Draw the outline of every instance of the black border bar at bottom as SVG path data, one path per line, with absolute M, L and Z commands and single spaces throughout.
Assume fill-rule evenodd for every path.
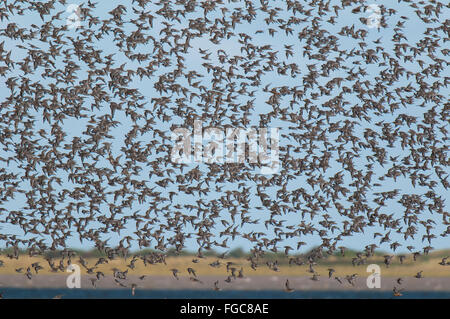
M 180 318 L 281 318 L 286 314 L 292 314 L 295 318 L 305 316 L 311 316 L 315 313 L 321 317 L 328 314 L 335 316 L 336 314 L 349 315 L 355 311 L 382 315 L 388 313 L 392 317 L 396 314 L 404 316 L 409 312 L 414 313 L 419 309 L 432 309 L 445 311 L 448 307 L 448 299 L 378 299 L 374 300 L 366 299 L 282 299 L 200 299 L 70 299 L 51 300 L 47 299 L 40 300 L 36 299 L 24 300 L 20 299 L 2 299 L 0 303 L 0 309 L 4 312 L 10 307 L 14 314 L 33 315 L 45 313 L 50 314 L 71 314 L 91 317 L 100 315 L 104 318 L 117 318 L 121 312 L 130 316 L 144 316 L 150 318 L 156 315 L 161 316 L 165 319 Z

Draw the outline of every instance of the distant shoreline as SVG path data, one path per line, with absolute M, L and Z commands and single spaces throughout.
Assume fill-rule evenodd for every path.
M 377 289 L 371 289 L 367 288 L 365 277 L 357 278 L 353 287 L 342 277 L 343 284 L 339 284 L 337 280 L 326 277 L 322 278 L 318 281 L 312 281 L 308 276 L 296 276 L 292 277 L 280 276 L 250 276 L 243 278 L 238 278 L 229 283 L 225 282 L 226 276 L 198 276 L 203 283 L 191 282 L 188 277 L 180 276 L 179 281 L 170 276 L 148 276 L 141 280 L 135 275 L 129 275 L 127 280 L 121 281 L 125 286 L 130 287 L 133 283 L 137 285 L 137 289 L 164 290 L 182 290 L 186 289 L 201 290 L 213 290 L 214 281 L 219 281 L 218 286 L 223 290 L 283 290 L 285 281 L 288 277 L 291 287 L 298 291 L 326 290 L 347 291 L 374 291 L 379 290 L 383 291 L 392 290 L 394 286 L 410 291 L 450 291 L 450 278 L 446 277 L 428 277 L 419 279 L 412 277 L 405 278 L 401 286 L 395 282 L 396 278 L 390 277 L 381 278 L 381 288 Z M 34 276 L 30 281 L 23 275 L 16 274 L 12 275 L 0 274 L 0 293 L 3 288 L 17 288 L 34 289 L 57 288 L 67 288 L 66 283 L 67 276 L 60 274 L 50 274 Z M 90 278 L 94 278 L 94 276 L 86 275 L 82 275 L 81 280 L 81 288 L 86 289 L 130 289 L 116 285 L 111 275 L 107 275 L 96 283 L 97 288 L 93 288 Z

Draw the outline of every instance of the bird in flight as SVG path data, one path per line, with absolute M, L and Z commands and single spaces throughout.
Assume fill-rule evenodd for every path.
M 290 284 L 288 278 L 285 283 L 285 291 L 288 292 L 293 292 L 294 290 L 294 289 L 290 287 Z

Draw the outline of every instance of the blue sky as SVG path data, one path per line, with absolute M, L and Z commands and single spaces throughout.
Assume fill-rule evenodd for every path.
M 259 115 L 267 113 L 272 109 L 266 102 L 270 95 L 261 89 L 265 86 L 303 86 L 303 76 L 308 72 L 307 65 L 314 63 L 304 56 L 306 41 L 296 35 L 304 28 L 310 27 L 310 22 L 294 26 L 293 36 L 288 36 L 275 26 L 278 31 L 273 38 L 266 32 L 255 34 L 258 29 L 267 30 L 263 17 L 260 13 L 255 22 L 238 24 L 233 33 L 251 35 L 253 45 L 261 46 L 269 44 L 287 64 L 296 62 L 301 73 L 296 77 L 281 75 L 275 71 L 262 74 L 260 87 L 247 89 L 257 91 L 254 97 L 242 96 L 237 99 L 242 104 L 254 99 L 255 111 L 250 117 L 252 127 L 259 127 Z M 368 48 L 380 47 L 393 56 L 395 25 L 401 15 L 407 17 L 403 31 L 409 45 L 415 45 L 423 39 L 423 34 L 428 26 L 418 19 L 413 9 L 406 4 L 389 1 L 365 2 L 383 5 L 398 11 L 393 15 L 384 15 L 389 27 L 380 29 L 367 27 L 361 23 L 360 18 L 370 16 L 369 12 L 352 13 L 353 6 L 341 11 L 335 25 L 320 21 L 320 25 L 331 36 L 337 36 L 342 27 L 353 25 L 368 32 L 365 42 Z M 238 35 L 214 45 L 207 36 L 192 40 L 189 52 L 184 55 L 184 63 L 187 70 L 195 70 L 204 75 L 201 84 L 211 88 L 212 73 L 208 74 L 202 65 L 205 61 L 201 58 L 200 49 L 211 51 L 211 65 L 218 62 L 217 50 L 223 50 L 229 56 L 243 55 Z M 401 107 L 392 114 L 375 115 L 372 122 L 361 121 L 354 127 L 354 134 L 361 137 L 367 128 L 381 133 L 381 129 L 373 124 L 379 121 L 392 122 L 400 113 L 407 113 L 421 119 L 432 103 L 428 103 L 425 108 L 415 104 Z M 152 167 L 143 167 L 139 179 L 165 196 L 172 192 L 176 193 L 172 205 L 189 203 L 194 205 L 200 197 L 182 194 L 174 184 L 165 189 L 156 184 L 157 176 L 148 177 Z M 399 177 L 396 181 L 386 178 L 379 187 L 374 187 L 366 198 L 369 204 L 376 193 L 399 189 L 401 194 L 424 194 L 428 189 L 418 186 L 412 187 L 409 178 Z M 161 95 L 154 89 L 154 79 L 174 69 L 174 64 L 156 71 L 153 78 L 140 80 L 138 76 L 130 86 L 139 89 L 147 108 L 152 109 L 152 99 Z M 91 45 L 105 56 L 114 53 L 116 68 L 126 62 L 126 69 L 135 69 L 146 65 L 130 61 L 118 50 L 111 38 L 106 37 Z M 111 133 L 112 152 L 115 157 L 120 156 L 126 134 L 133 124 L 123 111 L 117 111 L 115 119 L 121 123 Z M 354 249 L 362 249 L 373 241 L 373 233 L 387 233 L 381 226 L 374 226 L 361 233 L 345 239 L 341 244 Z M 63 123 L 67 143 L 75 137 L 82 137 L 88 125 L 89 117 L 83 119 L 67 118 Z M 347 58 L 346 66 L 359 74 L 362 68 L 368 74 L 363 77 L 372 84 L 376 83 L 382 69 L 378 64 L 353 64 L 358 58 Z M 269 216 L 266 209 L 257 209 L 262 205 L 256 194 L 256 185 L 250 183 L 245 186 L 250 188 L 249 217 L 263 221 Z M 0 29 L 13 21 L 20 27 L 27 28 L 43 23 L 39 15 L 26 14 L 0 23 Z M 392 241 L 398 240 L 403 245 L 397 251 L 405 251 L 407 244 L 419 249 L 428 243 L 421 243 L 425 228 L 420 225 L 416 239 L 404 242 L 399 234 L 391 234 Z M 279 127 L 281 135 L 280 144 L 285 146 L 296 142 L 283 137 L 293 130 L 288 122 L 276 119 L 270 123 L 270 127 Z M 200 198 L 205 202 L 217 200 L 228 190 L 237 190 L 238 183 L 224 184 L 222 194 L 214 191 L 216 185 L 210 184 L 211 192 Z M 307 183 L 305 174 L 300 174 L 288 183 L 287 191 L 291 191 L 301 187 L 312 194 L 316 192 Z M 21 41 L 12 41 L 5 37 L 5 50 L 12 50 L 11 58 L 16 62 L 26 57 L 26 52 L 15 47 Z M 339 36 L 339 49 L 347 52 L 360 49 L 360 40 Z M 381 209 L 384 214 L 394 214 L 394 218 L 402 218 L 403 209 L 396 199 L 390 201 Z M 157 128 L 170 136 L 170 125 L 182 124 L 184 120 L 172 114 L 172 120 L 169 124 L 155 117 Z M 441 234 L 445 228 L 440 215 L 430 214 L 426 209 L 420 216 L 421 220 L 431 219 L 436 222 L 435 234 Z M 263 222 L 255 225 L 244 225 L 239 232 L 264 232 L 269 239 L 273 235 L 273 229 L 266 230 Z M 102 18 L 120 2 L 102 0 L 94 11 Z M 302 220 L 297 211 L 276 217 L 289 225 L 299 224 Z M 318 235 L 309 235 L 299 239 L 308 243 L 302 249 L 303 251 L 321 243 Z M 161 18 L 155 18 L 153 28 L 145 32 L 159 38 L 163 26 Z M 23 232 L 19 227 L 3 223 L 1 232 L 23 236 Z M 403 156 L 407 153 L 396 145 L 391 148 L 384 144 L 388 157 Z M 326 179 L 344 169 L 332 158 L 331 167 L 323 174 Z M 73 248 L 90 248 L 93 244 L 79 241 L 76 235 L 67 241 Z M 345 70 L 336 70 L 328 77 L 321 77 L 319 84 L 324 85 L 334 77 L 347 77 Z M 251 247 L 249 241 L 239 237 L 233 242 L 227 241 L 231 248 L 242 247 L 247 249 Z M 385 174 L 392 164 L 382 167 L 375 161 L 373 167 L 374 179 Z M 16 209 L 22 205 L 25 197 L 19 194 L 3 208 Z M 392 84 L 392 89 L 411 84 L 416 86 L 414 77 L 407 79 L 404 75 L 398 82 Z M 36 131 L 41 128 L 49 132 L 52 127 L 42 121 L 42 116 L 36 111 Z M 448 239 L 439 237 L 431 243 L 437 249 L 450 247 Z M 420 68 L 417 62 L 400 61 L 403 67 L 412 72 L 419 72 Z M 81 68 L 76 73 L 80 80 L 85 78 L 89 67 L 81 61 L 77 61 Z M 154 48 L 148 45 L 139 45 L 133 50 L 137 53 L 153 53 Z M 136 204 L 128 211 L 129 215 L 138 210 L 142 213 L 148 209 L 148 203 Z M 335 209 L 329 209 L 328 213 L 336 222 L 341 223 L 348 218 L 339 215 Z M 51 83 L 53 79 L 43 79 L 37 71 L 30 78 L 45 85 Z M 0 79 L 0 100 L 11 94 L 3 84 L 6 78 Z M 434 191 L 444 199 L 449 197 L 449 191 L 438 185 Z M 0 166 L 12 172 L 21 172 L 17 163 L 11 163 L 7 168 L 2 161 Z M 73 184 L 67 180 L 67 173 L 60 171 L 59 175 L 65 183 L 61 187 L 74 188 Z M 368 153 L 353 161 L 359 170 L 368 162 L 364 159 Z M 63 36 L 76 38 L 82 30 L 73 28 Z M 154 137 L 149 132 L 138 137 L 144 144 Z M 49 45 L 37 40 L 30 43 L 47 51 Z M 94 115 L 110 114 L 109 106 L 104 105 Z M 18 66 L 9 75 L 20 79 L 23 73 Z M 104 239 L 109 238 L 112 245 L 120 240 L 116 234 L 105 235 Z M 285 45 L 292 45 L 293 56 L 284 57 Z M 127 230 L 119 235 L 133 235 L 134 229 L 133 223 L 129 223 Z M 137 28 L 129 23 L 124 23 L 124 32 L 133 32 Z M 128 11 L 124 19 L 134 15 L 128 1 L 119 1 L 127 5 Z M 277 188 L 273 188 L 266 191 L 271 199 L 276 199 Z M 187 249 L 197 249 L 196 243 L 194 239 L 187 241 Z M 346 100 L 351 104 L 361 104 L 361 100 L 354 96 Z M 317 215 L 314 220 L 305 217 L 305 222 L 316 224 L 322 219 Z M 352 181 L 348 173 L 344 173 L 344 184 L 348 186 Z M 109 161 L 96 162 L 97 167 L 110 167 Z M 200 113 L 205 111 L 195 101 L 191 106 Z M 324 96 L 313 102 L 319 105 L 331 97 Z M 241 2 L 229 3 L 228 10 L 241 6 Z M 292 238 L 279 245 L 296 245 L 296 241 Z M 204 173 L 208 172 L 207 164 L 200 164 L 199 169 Z M 217 234 L 225 228 L 218 224 L 213 230 Z M 442 21 L 449 17 L 447 9 L 438 20 Z M 149 4 L 147 11 L 156 11 L 156 4 Z M 282 107 L 289 107 L 289 99 L 282 99 Z M 174 28 L 183 27 L 177 21 L 170 21 Z M 425 64 L 432 60 L 425 55 L 420 55 Z M 63 12 L 61 24 L 69 16 L 69 12 Z M 283 6 L 281 1 L 270 1 L 271 5 Z M 213 20 L 219 13 L 208 13 L 208 18 Z M 29 191 L 30 184 L 22 183 L 21 188 Z M 85 96 L 84 102 L 87 107 L 92 98 Z M 346 121 L 344 117 L 334 117 L 333 121 Z M 443 140 L 443 135 L 436 130 L 436 138 Z M 443 88 L 440 93 L 448 96 L 448 88 Z M 301 100 L 296 109 L 299 113 L 303 106 Z M 280 12 L 279 18 L 288 18 L 285 12 Z M 158 155 L 154 154 L 148 161 L 158 160 Z M 389 244 L 383 244 L 380 249 L 389 250 Z M 0 157 L 8 156 L 7 152 L 0 150 Z M 187 81 L 179 79 L 178 84 L 187 85 Z M 65 62 L 60 58 L 57 65 L 62 66 Z M 224 218 L 229 220 L 229 213 L 223 212 Z M 199 164 L 192 164 L 186 170 L 192 169 Z M 331 1 L 330 7 L 341 2 Z M 185 232 L 192 232 L 191 227 L 186 227 Z M 174 234 L 168 232 L 164 235 L 168 238 Z M 306 154 L 292 154 L 303 158 Z M 59 5 L 57 12 L 66 8 Z M 86 21 L 81 21 L 82 26 L 87 27 Z M 372 43 L 377 39 L 381 39 L 379 44 Z M 417 128 L 417 124 L 412 124 L 411 129 Z M 255 6 L 259 7 L 259 1 L 255 1 Z M 171 49 L 164 43 L 166 51 Z M 436 56 L 442 56 L 441 52 L 436 52 Z M 323 146 L 318 144 L 319 150 L 323 150 Z M 101 225 L 93 223 L 92 228 Z M 449 75 L 447 69 L 442 74 Z M 329 59 L 337 57 L 330 54 Z M 72 1 L 76 5 L 82 2 Z M 332 92 L 338 94 L 338 88 Z M 103 207 L 107 216 L 107 207 Z M 405 132 L 411 128 L 404 127 Z M 48 141 L 42 140 L 43 145 Z

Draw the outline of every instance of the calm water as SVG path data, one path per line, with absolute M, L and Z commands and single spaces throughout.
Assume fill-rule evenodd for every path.
M 62 293 L 63 298 L 116 298 L 145 298 L 149 299 L 156 298 L 176 298 L 182 298 L 199 299 L 206 298 L 247 299 L 278 299 L 282 298 L 331 299 L 335 298 L 352 299 L 393 298 L 392 292 L 387 291 L 296 291 L 292 293 L 288 293 L 281 291 L 222 291 L 218 292 L 207 290 L 137 290 L 135 296 L 131 296 L 130 290 L 126 289 L 48 289 L 1 288 L 0 291 L 4 298 L 51 298 Z M 405 291 L 403 296 L 398 298 L 402 298 L 425 299 L 429 298 L 450 299 L 450 291 L 446 292 L 425 292 L 415 291 L 409 292 Z

